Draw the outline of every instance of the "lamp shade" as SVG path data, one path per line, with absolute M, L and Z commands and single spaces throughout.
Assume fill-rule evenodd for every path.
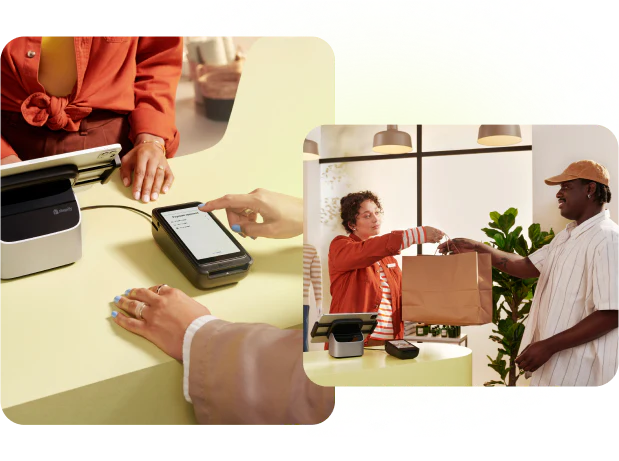
M 304 160 L 317 160 L 319 155 L 318 144 L 314 141 L 305 138 L 303 146 L 303 156 Z
M 481 125 L 478 134 L 478 143 L 483 145 L 492 146 L 506 146 L 518 143 L 522 141 L 521 130 L 519 125 Z
M 397 129 L 397 125 L 387 125 L 387 130 L 375 134 L 373 142 L 373 150 L 378 153 L 385 154 L 397 154 L 410 152 L 412 148 L 412 140 L 410 134 Z

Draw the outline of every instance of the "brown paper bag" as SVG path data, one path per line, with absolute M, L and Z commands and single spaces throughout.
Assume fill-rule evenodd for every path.
M 434 324 L 461 326 L 486 324 L 492 321 L 493 302 L 492 291 L 492 268 L 490 255 L 472 252 L 443 256 L 435 256 L 423 255 L 403 257 L 402 290 L 402 312 L 403 320 Z

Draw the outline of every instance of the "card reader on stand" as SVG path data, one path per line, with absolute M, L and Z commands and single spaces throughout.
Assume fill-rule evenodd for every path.
M 329 333 L 329 352 L 332 357 L 337 358 L 352 357 L 363 356 L 363 351 L 364 339 L 361 331 L 362 321 L 359 319 L 341 319 L 333 322 Z
M 364 349 L 364 338 L 372 333 L 377 323 L 375 313 L 369 317 L 365 314 L 341 314 L 332 316 L 324 315 L 319 321 L 315 323 L 311 333 L 312 338 L 324 337 L 324 339 L 328 338 L 329 349 L 329 354 L 335 358 L 339 358 L 358 357 L 363 355 Z
M 80 259 L 82 254 L 81 223 L 81 212 L 73 187 L 95 182 L 107 182 L 114 170 L 121 165 L 116 146 L 107 146 L 106 160 L 97 160 L 98 165 L 78 166 L 80 162 L 67 161 L 63 164 L 51 161 L 28 165 L 24 162 L 23 168 L 15 170 L 2 170 L 2 176 L 0 198 L 1 202 L 0 243 L 2 252 L 1 271 L 1 279 L 11 279 L 71 264 Z M 55 166 L 38 168 L 50 164 Z M 16 170 L 17 174 L 6 174 Z M 113 152 L 113 159 L 108 159 Z

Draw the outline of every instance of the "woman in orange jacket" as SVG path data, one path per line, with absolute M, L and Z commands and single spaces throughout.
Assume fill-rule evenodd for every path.
M 1 163 L 6 164 L 117 143 L 121 144 L 121 177 L 126 188 L 133 184 L 132 196 L 145 202 L 157 199 L 160 192 L 166 193 L 173 183 L 173 175 L 166 159 L 175 155 L 180 140 L 175 124 L 175 96 L 182 65 L 182 37 L 19 37 L 4 46 L 1 57 Z
M 330 313 L 378 312 L 378 324 L 366 344 L 381 344 L 388 339 L 401 339 L 404 335 L 401 307 L 401 271 L 394 256 L 414 244 L 436 243 L 444 236 L 443 232 L 430 226 L 425 226 L 395 231 L 379 237 L 383 212 L 379 198 L 370 191 L 349 194 L 341 199 L 341 212 L 342 224 L 349 236 L 338 236 L 331 242 L 328 259 L 330 280 L 330 290 L 332 297 Z

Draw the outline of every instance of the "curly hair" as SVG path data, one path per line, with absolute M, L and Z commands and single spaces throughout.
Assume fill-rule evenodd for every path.
M 362 203 L 367 200 L 373 201 L 381 212 L 383 211 L 382 206 L 378 197 L 370 191 L 362 191 L 360 192 L 351 193 L 340 199 L 342 224 L 348 234 L 352 233 L 350 226 L 351 223 L 355 223 L 358 215 L 359 209 Z
M 597 203 L 601 205 L 605 203 L 610 203 L 611 199 L 611 192 L 609 187 L 605 185 L 598 182 L 593 181 L 581 178 L 580 180 L 583 185 L 586 185 L 592 182 L 596 183 L 596 188 L 595 192 L 593 196 Z

